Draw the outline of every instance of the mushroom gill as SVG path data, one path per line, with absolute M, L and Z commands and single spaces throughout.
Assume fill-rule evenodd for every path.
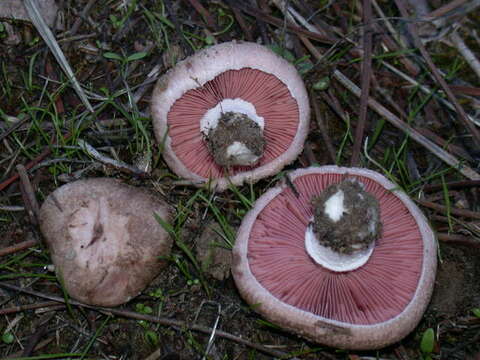
M 218 191 L 224 190 L 231 184 L 239 185 L 247 181 L 253 182 L 276 173 L 287 164 L 293 161 L 303 149 L 303 144 L 308 132 L 309 118 L 308 96 L 302 80 L 294 66 L 265 47 L 255 43 L 231 41 L 205 49 L 182 61 L 160 78 L 155 88 L 151 102 L 154 130 L 158 141 L 164 144 L 164 158 L 174 173 L 200 186 L 210 181 Z
M 326 166 L 297 170 L 288 175 L 296 192 L 284 183 L 269 190 L 257 200 L 253 208 L 244 218 L 238 232 L 234 252 L 233 276 L 242 296 L 251 304 L 260 304 L 254 308 L 269 320 L 316 342 L 341 348 L 354 349 L 372 349 L 386 346 L 406 336 L 418 323 L 427 305 L 433 288 L 436 266 L 436 243 L 434 234 L 422 213 L 409 197 L 381 175 L 366 169 Z M 314 259 L 306 248 L 305 235 L 314 214 L 314 200 L 333 184 L 339 184 L 346 178 L 361 182 L 367 192 L 377 200 L 380 208 L 381 234 L 375 239 L 372 253 L 365 262 L 350 269 L 337 268 L 332 270 Z

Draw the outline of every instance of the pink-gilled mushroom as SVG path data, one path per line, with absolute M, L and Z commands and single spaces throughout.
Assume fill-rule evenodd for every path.
M 218 191 L 225 190 L 230 184 L 239 185 L 245 182 L 253 182 L 276 173 L 294 160 L 302 150 L 309 126 L 309 106 L 307 93 L 302 80 L 294 66 L 265 47 L 255 43 L 233 41 L 207 48 L 180 62 L 159 80 L 152 95 L 151 106 L 155 135 L 163 147 L 164 158 L 173 172 L 199 186 L 211 181 Z
M 173 212 L 170 206 L 147 191 L 107 178 L 97 178 L 77 181 L 62 186 L 49 195 L 40 209 L 40 227 L 50 251 L 57 275 L 69 295 L 78 300 L 88 304 L 104 306 L 114 306 L 127 302 L 142 291 L 167 263 L 165 259 L 170 253 L 172 239 L 157 221 L 155 215 L 171 223 Z
M 245 217 L 239 230 L 234 250 L 233 276 L 241 294 L 248 303 L 255 304 L 254 309 L 274 323 L 316 342 L 344 349 L 372 349 L 384 347 L 401 339 L 414 329 L 421 318 L 430 298 L 434 283 L 436 268 L 436 239 L 425 217 L 411 199 L 383 176 L 367 169 L 326 166 L 293 171 L 289 176 L 294 187 L 282 183 L 271 189 L 258 199 L 253 208 Z M 349 222 L 356 231 L 350 235 L 344 228 Z

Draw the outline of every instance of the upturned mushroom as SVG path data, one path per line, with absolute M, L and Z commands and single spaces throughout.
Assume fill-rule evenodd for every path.
M 401 339 L 411 332 L 420 320 L 431 296 L 436 272 L 436 242 L 434 234 L 423 214 L 408 196 L 380 174 L 366 169 L 325 166 L 294 171 L 289 176 L 294 187 L 282 183 L 269 190 L 257 200 L 252 210 L 244 217 L 236 239 L 232 272 L 240 293 L 248 303 L 255 304 L 254 309 L 274 323 L 316 342 L 344 349 L 374 349 L 384 347 Z
M 246 181 L 253 182 L 276 173 L 295 159 L 302 150 L 309 126 L 309 106 L 307 93 L 302 80 L 294 66 L 265 47 L 255 43 L 234 41 L 207 48 L 180 62 L 159 80 L 152 95 L 151 104 L 154 129 L 157 140 L 163 145 L 163 157 L 173 172 L 199 186 L 211 181 L 218 191 L 225 190 L 230 183 L 240 185 Z
M 171 222 L 173 212 L 170 206 L 147 191 L 124 184 L 116 180 L 104 178 L 96 178 L 73 182 L 62 186 L 49 195 L 40 209 L 40 227 L 50 251 L 57 275 L 69 295 L 78 300 L 88 304 L 104 306 L 115 306 L 128 301 L 139 294 L 159 273 L 161 269 L 166 263 L 165 257 L 170 254 L 172 239 L 157 221 L 155 215 L 167 222 Z

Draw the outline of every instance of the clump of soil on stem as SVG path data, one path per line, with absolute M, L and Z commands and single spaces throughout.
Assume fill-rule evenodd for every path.
M 264 151 L 265 141 L 263 137 L 261 127 L 254 121 L 244 114 L 233 112 L 227 112 L 222 114 L 216 127 L 210 131 L 206 138 L 208 147 L 218 165 L 226 167 L 237 166 L 254 165 L 261 157 Z M 231 150 L 236 147 L 238 149 Z

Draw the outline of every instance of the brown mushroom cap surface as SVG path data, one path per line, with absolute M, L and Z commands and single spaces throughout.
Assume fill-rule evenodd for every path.
M 401 339 L 414 329 L 421 318 L 430 298 L 434 283 L 436 268 L 436 239 L 425 217 L 411 199 L 396 186 L 378 173 L 366 169 L 325 166 L 294 171 L 289 176 L 298 193 L 298 197 L 287 184 L 280 184 L 268 191 L 256 201 L 254 208 L 247 213 L 238 232 L 234 251 L 233 276 L 241 294 L 248 303 L 256 305 L 254 309 L 271 321 L 289 330 L 316 342 L 345 349 L 372 349 L 384 347 Z M 346 177 L 354 177 L 364 184 L 366 190 L 378 199 L 383 227 L 381 236 L 377 240 L 372 254 L 365 265 L 352 271 L 336 272 L 326 269 L 311 259 L 305 250 L 304 241 L 305 231 L 313 215 L 312 199 L 317 196 L 329 185 L 340 182 Z
M 170 255 L 172 240 L 155 218 L 154 213 L 167 222 L 171 222 L 173 212 L 170 206 L 147 191 L 124 184 L 116 180 L 105 178 L 97 178 L 77 181 L 62 186 L 49 195 L 40 209 L 40 227 L 50 251 L 57 275 L 71 297 L 88 304 L 106 306 L 115 306 L 126 302 L 140 293 L 159 272 L 166 262 L 160 258 Z
M 294 66 L 265 47 L 255 43 L 232 41 L 204 49 L 180 62 L 157 82 L 151 101 L 151 105 L 155 135 L 163 147 L 163 155 L 170 168 L 178 175 L 200 186 L 210 179 L 220 192 L 226 189 L 230 182 L 238 186 L 247 181 L 253 182 L 276 173 L 295 159 L 302 150 L 309 126 L 309 106 L 307 93 L 302 80 Z M 263 155 L 254 166 L 235 166 L 229 170 L 228 177 L 224 168 L 217 165 L 208 149 L 200 123 L 203 116 L 225 99 L 240 99 L 252 104 L 258 115 L 264 118 L 265 124 L 264 130 L 265 146 Z

